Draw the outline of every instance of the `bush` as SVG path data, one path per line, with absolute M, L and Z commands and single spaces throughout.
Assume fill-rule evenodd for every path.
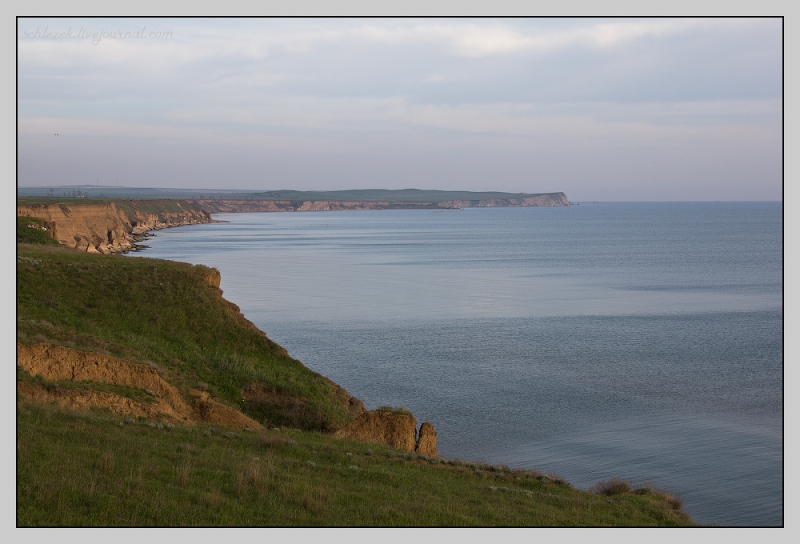
M 629 482 L 616 478 L 611 478 L 613 479 L 598 483 L 588 490 L 594 494 L 608 496 L 620 495 L 631 491 L 631 486 Z

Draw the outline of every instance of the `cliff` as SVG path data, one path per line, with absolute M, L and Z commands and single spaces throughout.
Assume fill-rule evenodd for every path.
M 568 206 L 571 204 L 563 192 L 558 192 L 517 198 L 495 199 L 467 200 L 453 200 L 440 202 L 439 207 L 454 208 L 479 207 L 549 207 Z
M 93 201 L 61 203 L 37 202 L 17 202 L 17 217 L 32 217 L 41 219 L 48 234 L 63 246 L 93 253 L 123 253 L 136 248 L 136 243 L 145 239 L 147 231 L 192 224 L 207 223 L 212 221 L 209 213 L 197 206 L 184 201 L 170 200 L 153 200 L 149 201 Z
M 325 432 L 338 430 L 366 409 L 343 388 L 298 362 L 241 313 L 238 307 L 223 297 L 218 270 L 178 262 L 95 254 L 63 248 L 22 244 L 17 247 L 17 349 L 18 380 L 36 382 L 21 386 L 20 395 L 71 407 L 103 406 L 115 413 L 176 421 L 205 422 L 242 428 L 265 424 Z
M 193 200 L 189 202 L 211 213 L 273 212 L 294 211 L 371 210 L 396 209 L 446 209 L 476 207 L 538 207 L 569 206 L 570 202 L 563 192 L 530 195 L 522 195 L 508 198 L 459 199 L 422 201 L 378 200 L 265 200 L 239 200 L 233 199 L 211 200 Z

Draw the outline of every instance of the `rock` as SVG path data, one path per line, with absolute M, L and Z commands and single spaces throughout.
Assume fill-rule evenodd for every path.
M 437 434 L 432 424 L 428 422 L 423 423 L 419 432 L 419 440 L 417 440 L 416 423 L 414 416 L 409 413 L 401 413 L 375 410 L 364 412 L 351 423 L 334 433 L 334 438 L 346 439 L 362 442 L 386 445 L 409 452 L 413 452 L 430 457 L 438 457 L 436 441 Z
M 338 438 L 370 443 L 381 444 L 411 452 L 415 451 L 416 445 L 416 421 L 412 414 L 407 414 L 373 410 L 365 412 L 349 424 L 336 432 L 333 436 Z
M 419 435 L 416 446 L 416 453 L 430 457 L 438 457 L 438 451 L 436 441 L 437 434 L 432 424 L 427 421 L 420 426 Z

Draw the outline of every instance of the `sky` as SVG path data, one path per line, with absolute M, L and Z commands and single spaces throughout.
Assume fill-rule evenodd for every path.
M 572 201 L 782 200 L 782 19 L 710 18 L 511 18 L 124 19 L 22 19 L 17 23 L 17 180 L 19 187 L 94 184 L 109 186 L 263 190 L 328 190 L 365 188 L 537 192 L 564 191 Z

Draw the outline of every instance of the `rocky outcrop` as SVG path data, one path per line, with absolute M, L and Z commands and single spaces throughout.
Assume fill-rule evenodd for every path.
M 334 438 L 339 438 L 386 445 L 407 451 L 414 451 L 416 447 L 416 419 L 410 414 L 379 411 L 367 411 L 334 434 Z
M 416 453 L 430 457 L 438 457 L 438 451 L 436 441 L 437 434 L 432 424 L 427 421 L 420 426 L 419 435 L 416 446 Z
M 422 423 L 418 440 L 416 430 L 416 420 L 412 414 L 405 412 L 375 411 L 367 411 L 334 434 L 335 438 L 385 445 L 410 452 L 414 452 L 431 457 L 439 456 L 436 444 L 436 433 L 431 423 Z
M 184 225 L 212 222 L 209 213 L 187 202 L 161 200 L 159 201 L 89 201 L 77 203 L 29 204 L 17 204 L 17 215 L 43 219 L 49 234 L 63 246 L 93 253 L 123 253 L 136 248 L 138 243 L 145 239 L 148 231 Z

